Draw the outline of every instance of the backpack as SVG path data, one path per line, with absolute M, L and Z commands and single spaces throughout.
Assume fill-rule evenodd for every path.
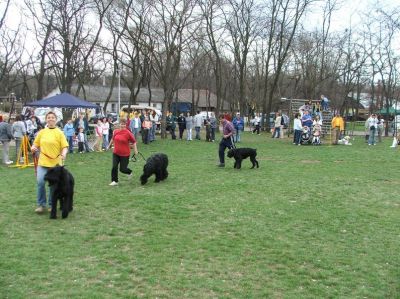
M 285 125 L 285 120 L 282 114 L 281 119 L 281 125 Z

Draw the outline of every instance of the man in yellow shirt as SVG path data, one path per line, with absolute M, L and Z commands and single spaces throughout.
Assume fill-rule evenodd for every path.
M 337 145 L 340 137 L 341 132 L 345 131 L 344 130 L 344 121 L 342 117 L 341 117 L 339 113 L 336 113 L 334 118 L 333 118 L 331 122 L 332 128 L 332 143 L 333 145 Z

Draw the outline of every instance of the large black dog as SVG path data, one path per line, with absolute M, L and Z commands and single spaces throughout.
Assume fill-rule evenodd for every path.
M 48 182 L 52 190 L 52 204 L 50 216 L 51 219 L 57 219 L 57 201 L 60 200 L 60 210 L 62 210 L 62 218 L 67 218 L 69 213 L 73 210 L 74 179 L 71 173 L 63 166 L 58 166 L 49 169 L 44 178 L 44 180 Z
M 167 169 L 168 165 L 168 156 L 162 153 L 157 153 L 148 158 L 143 168 L 143 173 L 141 177 L 140 178 L 141 184 L 143 185 L 147 183 L 149 177 L 154 174 L 156 177 L 155 182 L 157 183 L 167 178 L 168 177 L 168 173 Z
M 241 164 L 243 159 L 250 157 L 251 163 L 252 161 L 252 167 L 250 168 L 254 168 L 256 165 L 258 169 L 259 167 L 258 160 L 257 162 L 256 157 L 257 154 L 256 149 L 248 148 L 233 148 L 228 151 L 227 156 L 230 158 L 234 157 L 235 161 L 234 166 L 234 168 L 239 169 L 241 168 Z

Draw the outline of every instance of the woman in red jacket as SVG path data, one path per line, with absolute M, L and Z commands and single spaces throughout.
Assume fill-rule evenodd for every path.
M 112 182 L 108 185 L 113 186 L 118 186 L 118 166 L 119 164 L 119 169 L 122 173 L 127 174 L 129 179 L 132 177 L 132 170 L 128 168 L 129 159 L 130 155 L 130 149 L 133 148 L 135 154 L 138 154 L 137 148 L 136 141 L 133 135 L 126 127 L 127 120 L 120 118 L 119 128 L 113 131 L 113 136 L 108 148 L 110 148 L 114 143 L 113 156 L 113 163 L 111 173 L 111 178 Z

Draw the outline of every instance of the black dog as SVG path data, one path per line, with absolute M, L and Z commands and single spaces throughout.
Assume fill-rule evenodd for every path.
M 151 175 L 155 174 L 156 177 L 155 182 L 157 183 L 167 178 L 168 177 L 168 173 L 167 169 L 168 165 L 168 156 L 162 153 L 158 153 L 153 155 L 147 159 L 146 163 L 143 168 L 143 173 L 140 179 L 142 185 L 146 184 L 148 179 Z
M 230 149 L 226 155 L 230 158 L 234 157 L 235 161 L 234 166 L 234 168 L 239 169 L 241 168 L 241 164 L 243 159 L 247 159 L 249 156 L 253 166 L 250 168 L 253 169 L 256 165 L 259 169 L 259 165 L 257 159 L 256 161 L 256 156 L 257 154 L 256 149 L 248 148 L 233 148 L 235 149 Z
M 57 217 L 57 201 L 60 200 L 60 210 L 62 210 L 62 218 L 67 218 L 69 213 L 73 210 L 74 179 L 71 173 L 63 166 L 58 166 L 49 169 L 44 178 L 44 180 L 48 182 L 52 190 L 52 204 L 50 218 L 55 220 Z

